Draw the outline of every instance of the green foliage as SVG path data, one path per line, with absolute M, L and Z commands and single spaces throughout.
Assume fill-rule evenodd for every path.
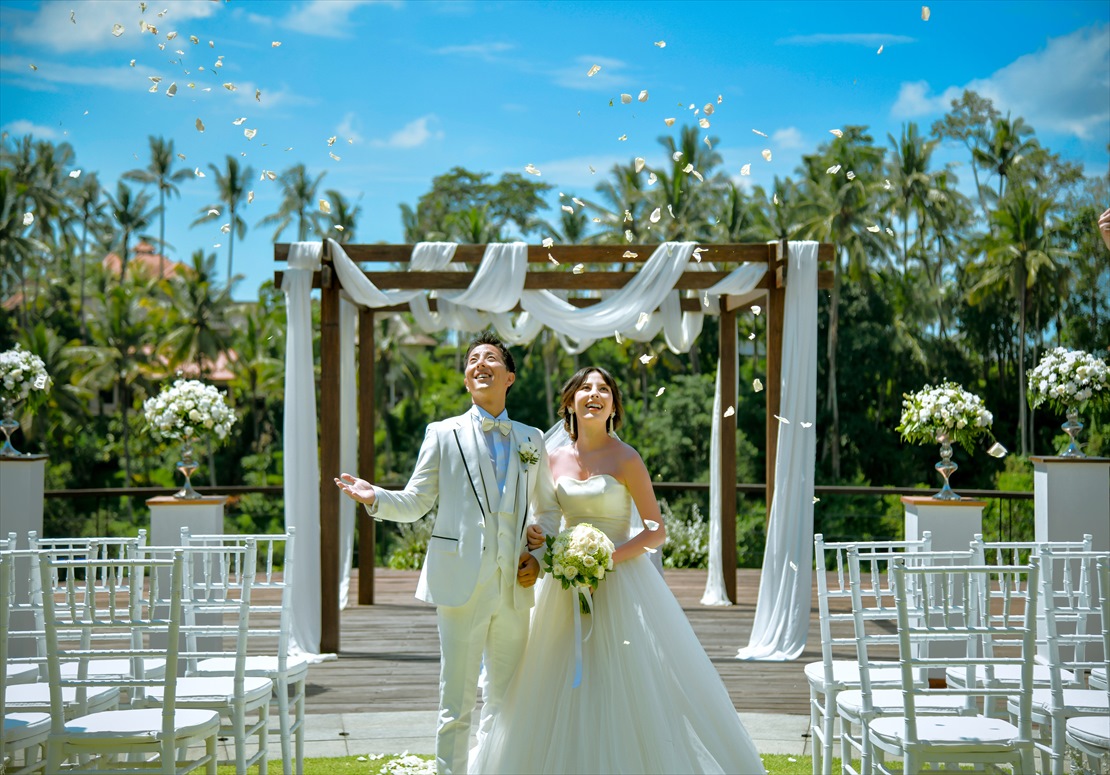
M 411 523 L 398 523 L 397 528 L 397 533 L 392 551 L 387 562 L 389 568 L 399 570 L 420 569 L 423 564 L 434 525 L 434 519 L 429 516 Z
M 673 513 L 667 500 L 661 499 L 659 503 L 667 535 L 666 540 L 662 547 L 664 568 L 706 568 L 708 564 L 709 534 L 709 524 L 695 504 L 691 508 L 688 518 L 680 518 Z

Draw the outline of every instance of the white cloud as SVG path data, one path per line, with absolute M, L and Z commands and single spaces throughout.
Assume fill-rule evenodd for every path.
M 375 147 L 384 148 L 390 148 L 409 149 L 418 147 L 432 140 L 441 140 L 445 136 L 443 130 L 429 128 L 429 123 L 438 123 L 438 118 L 433 114 L 428 114 L 413 121 L 403 127 L 385 140 L 373 140 L 371 144 Z
M 540 181 L 554 184 L 567 193 L 577 195 L 589 199 L 595 197 L 594 190 L 598 183 L 606 179 L 613 166 L 617 164 L 627 164 L 630 160 L 628 156 L 608 155 L 597 155 L 593 156 L 582 156 L 534 162 L 535 167 L 541 171 Z M 515 168 L 505 171 L 521 173 L 523 168 Z M 590 171 L 591 166 L 595 172 Z
M 141 12 L 137 2 L 120 2 L 116 0 L 85 0 L 79 3 L 43 2 L 35 12 L 16 15 L 16 11 L 5 9 L 5 14 L 11 13 L 16 21 L 10 33 L 13 40 L 36 46 L 44 46 L 58 52 L 87 51 L 115 48 L 123 50 L 140 35 L 139 24 L 143 20 L 159 29 L 159 36 L 193 19 L 210 17 L 219 7 L 207 0 L 160 0 L 156 6 L 151 2 L 145 13 Z M 124 27 L 125 33 L 118 38 L 112 35 L 113 26 L 118 23 Z M 69 19 L 71 10 L 74 14 L 73 22 Z
M 356 115 L 352 112 L 348 112 L 337 127 L 336 134 L 340 139 L 352 141 L 356 144 L 360 144 L 364 139 L 358 130 L 361 126 L 361 122 L 359 122 Z
M 435 49 L 433 53 L 446 56 L 459 56 L 472 57 L 488 61 L 497 61 L 497 54 L 503 54 L 516 48 L 515 44 L 507 42 L 492 42 L 490 43 L 481 43 L 447 46 Z
M 109 67 L 100 67 L 63 64 L 59 62 L 41 59 L 34 63 L 38 69 L 34 71 L 30 70 L 31 59 L 15 56 L 0 58 L 0 72 L 17 76 L 21 87 L 41 91 L 56 91 L 56 84 L 70 84 L 82 86 L 99 86 L 122 90 L 149 89 L 150 83 L 146 76 L 166 74 L 153 71 L 141 71 L 127 66 Z
M 13 137 L 21 137 L 26 135 L 30 135 L 37 139 L 44 139 L 53 140 L 59 138 L 59 133 L 50 127 L 35 124 L 27 119 L 21 119 L 9 122 L 3 126 L 3 131 Z
M 574 64 L 553 73 L 553 79 L 556 84 L 567 88 L 604 91 L 616 89 L 626 83 L 627 77 L 622 70 L 627 66 L 623 61 L 604 57 L 579 56 Z M 586 75 L 595 64 L 602 68 L 593 76 Z
M 806 46 L 815 45 L 838 44 L 857 45 L 876 48 L 881 45 L 904 44 L 916 43 L 916 39 L 910 36 L 881 33 L 845 33 L 839 34 L 823 33 L 804 35 L 798 35 L 781 38 L 776 41 L 776 45 L 802 45 Z
M 399 0 L 309 0 L 293 10 L 282 19 L 280 23 L 284 27 L 304 34 L 325 37 L 340 38 L 351 37 L 350 15 L 361 6 L 378 5 L 399 8 L 403 5 Z
M 770 138 L 774 148 L 785 151 L 803 148 L 804 144 L 801 133 L 796 127 L 791 126 L 783 129 L 777 130 L 773 132 Z
M 1105 138 L 1110 127 L 1110 25 L 1097 25 L 1078 30 L 1065 36 L 1050 39 L 1044 49 L 1020 57 L 984 79 L 975 79 L 961 86 L 950 86 L 934 96 L 927 81 L 903 83 L 891 113 L 896 118 L 908 118 L 941 114 L 949 109 L 951 101 L 968 88 L 990 99 L 1000 111 L 1022 117 L 1037 130 L 1047 130 L 1076 136 L 1081 139 Z

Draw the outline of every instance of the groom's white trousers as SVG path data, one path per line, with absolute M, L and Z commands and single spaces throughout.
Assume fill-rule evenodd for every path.
M 513 605 L 515 578 L 499 568 L 477 586 L 470 600 L 462 606 L 436 608 L 441 647 L 440 711 L 436 743 L 436 768 L 439 775 L 459 775 L 466 774 L 473 712 L 476 704 L 479 675 L 484 659 L 483 706 L 478 735 L 479 743 L 488 731 L 493 719 L 500 710 L 510 682 L 521 659 L 528 635 L 530 608 L 516 609 Z

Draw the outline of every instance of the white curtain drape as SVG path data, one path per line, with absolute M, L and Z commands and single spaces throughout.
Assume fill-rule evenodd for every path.
M 296 529 L 296 554 L 292 576 L 287 579 L 293 598 L 291 650 L 315 661 L 335 655 L 319 655 L 321 629 L 320 606 L 321 594 L 319 560 L 319 469 L 316 400 L 314 378 L 313 333 L 311 317 L 311 289 L 313 273 L 320 267 L 321 243 L 297 243 L 291 246 L 282 286 L 286 299 L 287 321 L 285 379 L 284 450 L 283 462 L 284 472 L 285 525 Z
M 738 651 L 739 660 L 785 661 L 797 658 L 805 646 L 810 621 L 813 539 L 813 502 L 816 440 L 815 416 L 816 410 L 817 317 L 817 242 L 790 243 L 785 297 L 780 412 L 774 493 L 755 618 L 748 646 Z
M 339 313 L 340 363 L 340 416 L 347 419 L 340 423 L 339 433 L 340 443 L 340 468 L 344 471 L 356 471 L 358 462 L 358 433 L 357 420 L 357 393 L 356 370 L 355 331 L 357 323 L 357 307 L 345 299 L 341 299 Z M 341 497 L 339 509 L 339 535 L 340 587 L 339 600 L 340 610 L 348 605 L 350 573 L 352 568 L 354 535 L 357 504 L 349 498 Z

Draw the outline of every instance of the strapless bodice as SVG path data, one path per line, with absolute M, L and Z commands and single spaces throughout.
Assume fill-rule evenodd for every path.
M 565 528 L 571 528 L 581 523 L 589 523 L 603 532 L 618 546 L 628 540 L 630 531 L 631 497 L 625 485 L 608 474 L 599 474 L 580 480 L 567 476 L 560 476 L 556 482 L 556 497 L 564 515 Z

